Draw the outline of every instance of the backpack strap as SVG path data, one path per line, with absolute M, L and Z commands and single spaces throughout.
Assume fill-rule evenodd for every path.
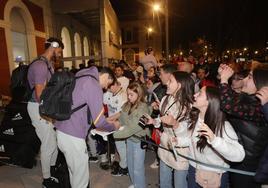
M 81 109 L 86 106 L 87 106 L 87 110 L 88 124 L 91 125 L 91 128 L 95 128 L 94 121 L 92 119 L 91 113 L 89 108 L 86 103 L 85 103 L 81 105 L 73 109 L 72 108 L 71 114 Z
M 28 66 L 29 68 L 34 62 L 35 64 L 35 62 L 40 60 L 45 62 L 47 66 L 47 68 L 51 76 L 53 74 L 51 70 L 51 66 L 50 68 L 48 62 L 47 58 L 44 57 L 44 56 L 40 56 L 38 57 L 31 62 Z
M 51 70 L 51 67 L 49 66 L 47 58 L 43 56 L 39 56 L 37 60 L 41 60 L 45 62 L 47 66 L 47 68 L 51 76 L 53 74 Z
M 81 109 L 88 104 L 85 103 L 71 110 L 71 114 Z

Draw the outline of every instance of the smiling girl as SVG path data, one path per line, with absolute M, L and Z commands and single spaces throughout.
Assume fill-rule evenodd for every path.
M 243 160 L 245 156 L 245 152 L 242 145 L 238 144 L 238 138 L 233 128 L 229 122 L 225 120 L 224 113 L 220 109 L 220 94 L 217 88 L 211 87 L 203 87 L 200 91 L 194 95 L 195 101 L 193 104 L 193 108 L 191 112 L 191 121 L 189 129 L 191 131 L 190 150 L 190 156 L 195 159 L 204 163 L 217 165 L 229 168 L 228 161 L 239 162 Z M 213 176 L 218 177 L 218 186 L 210 186 L 213 187 L 222 187 L 220 188 L 228 187 L 228 173 L 222 170 L 207 167 L 191 161 L 188 173 L 188 188 L 197 188 L 201 187 L 202 183 L 206 183 L 210 184 L 213 177 L 207 180 L 198 178 L 199 175 L 203 176 L 206 172 L 213 172 Z

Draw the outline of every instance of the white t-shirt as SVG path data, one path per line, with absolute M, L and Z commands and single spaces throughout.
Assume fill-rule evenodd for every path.
M 127 94 L 125 89 L 124 91 L 123 87 L 119 92 L 114 95 L 114 94 L 108 91 L 105 94 L 104 92 L 104 97 L 103 101 L 105 105 L 106 104 L 108 108 L 108 115 L 111 116 L 121 111 L 122 109 L 123 104 L 127 101 Z

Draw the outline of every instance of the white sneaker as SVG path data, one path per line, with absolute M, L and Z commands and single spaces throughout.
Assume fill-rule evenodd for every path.
M 155 169 L 159 168 L 159 163 L 157 159 L 155 159 L 155 160 L 150 166 L 150 168 Z
M 129 188 L 135 188 L 133 184 L 128 187 Z

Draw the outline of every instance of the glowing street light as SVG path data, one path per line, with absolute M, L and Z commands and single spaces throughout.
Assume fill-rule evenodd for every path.
M 242 50 L 247 51 L 248 49 L 246 47 Z
M 258 51 L 253 52 L 256 54 L 258 54 Z
M 228 49 L 227 51 L 228 55 L 230 52 Z
M 155 12 L 156 13 L 157 13 L 161 11 L 162 12 L 163 10 L 165 17 L 165 35 L 166 51 L 166 57 L 168 60 L 171 56 L 167 55 L 169 54 L 169 19 L 168 14 L 169 16 L 168 3 L 169 5 L 168 1 L 170 0 L 164 0 L 165 2 L 163 7 L 162 8 L 160 3 L 155 3 L 152 5 L 153 13 L 153 17 Z M 161 31 L 161 28 L 159 25 L 160 29 Z
M 150 33 L 154 31 L 153 30 L 150 26 L 147 30 L 149 34 Z
M 153 10 L 156 12 L 160 11 L 160 4 L 154 4 L 153 6 Z
M 180 56 L 184 55 L 183 54 L 183 52 L 180 52 Z

